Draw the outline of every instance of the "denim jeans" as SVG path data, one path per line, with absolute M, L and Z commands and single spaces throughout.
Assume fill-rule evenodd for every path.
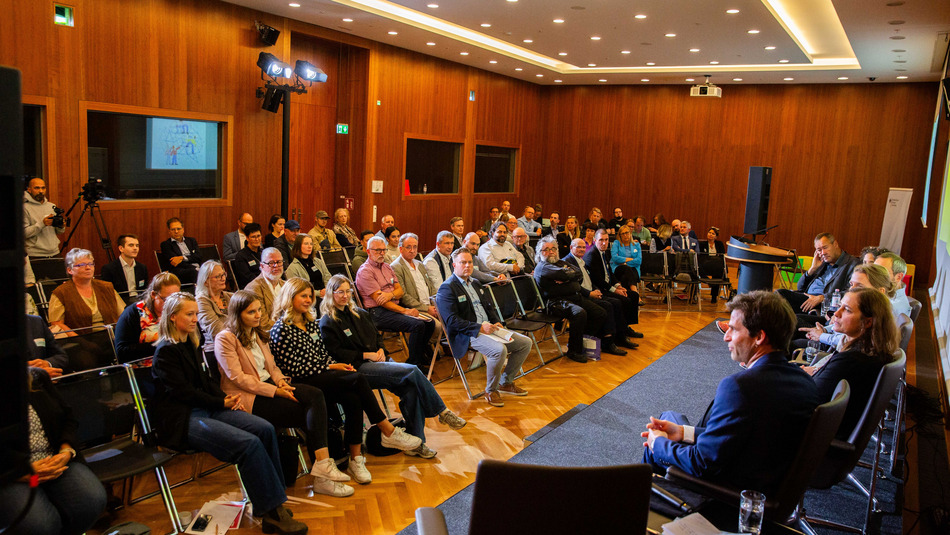
M 40 535 L 51 534 L 78 535 L 90 528 L 104 510 L 106 505 L 106 492 L 100 481 L 86 465 L 75 461 L 69 463 L 66 471 L 56 479 L 40 484 L 33 503 L 27 515 L 11 533 L 18 534 Z M 5 527 L 17 516 L 26 504 L 29 494 L 29 487 L 27 483 L 17 482 L 0 487 L 0 527 Z
M 429 365 L 426 357 L 432 355 L 427 349 L 427 345 L 435 329 L 435 323 L 388 310 L 380 306 L 368 309 L 376 326 L 379 330 L 409 333 L 408 346 L 409 356 L 405 362 L 415 365 Z
M 361 364 L 358 370 L 367 380 L 372 389 L 387 389 L 398 397 L 400 410 L 407 424 L 407 430 L 411 435 L 419 437 L 425 442 L 425 419 L 439 415 L 447 407 L 429 380 L 415 365 L 395 362 L 378 362 L 366 361 Z
M 255 514 L 263 514 L 272 510 L 286 501 L 285 486 L 281 469 L 275 429 L 270 423 L 261 418 L 242 411 L 195 409 L 191 411 L 188 427 L 188 442 L 195 449 L 209 453 L 221 461 L 237 464 Z

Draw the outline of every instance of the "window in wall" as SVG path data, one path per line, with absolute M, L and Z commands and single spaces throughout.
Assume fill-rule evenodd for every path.
M 23 104 L 24 142 L 24 172 L 25 176 L 47 178 L 44 167 L 43 142 L 44 131 L 43 126 L 43 115 L 45 110 L 43 106 Z
M 484 145 L 476 145 L 476 151 L 474 181 L 474 193 L 514 192 L 515 175 L 517 158 L 517 149 L 513 148 Z
M 428 140 L 408 138 L 406 146 L 406 157 L 405 180 L 408 187 L 408 193 L 412 195 L 427 194 L 451 194 L 458 193 L 459 176 L 461 165 L 461 143 Z
M 222 149 L 224 122 L 87 110 L 88 177 L 102 179 L 106 199 L 222 198 Z

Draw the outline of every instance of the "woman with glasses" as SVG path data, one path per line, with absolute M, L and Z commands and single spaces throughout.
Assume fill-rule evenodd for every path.
M 161 272 L 154 276 L 145 292 L 140 294 L 140 300 L 126 307 L 115 326 L 115 347 L 119 363 L 130 362 L 152 356 L 159 337 L 159 329 L 158 324 L 167 298 L 181 289 L 181 283 L 177 276 L 169 272 Z
M 298 277 L 308 281 L 313 285 L 321 299 L 325 294 L 325 282 L 330 279 L 330 273 L 322 259 L 318 258 L 314 251 L 313 238 L 308 234 L 297 234 L 291 253 L 293 260 L 286 269 L 286 278 Z
M 404 451 L 406 455 L 432 458 L 437 454 L 425 444 L 425 419 L 438 417 L 439 421 L 457 430 L 465 426 L 466 421 L 449 410 L 431 383 L 417 366 L 389 360 L 384 351 L 381 335 L 367 311 L 357 306 L 353 298 L 353 283 L 344 275 L 333 275 L 327 285 L 327 293 L 320 305 L 321 317 L 319 327 L 327 350 L 338 361 L 352 366 L 367 379 L 370 387 L 374 389 L 387 389 L 398 397 L 400 410 L 406 421 L 408 434 L 421 438 L 422 443 L 416 449 Z
M 328 404 L 340 403 L 344 413 L 344 440 L 349 445 L 350 459 L 347 471 L 358 484 L 369 484 L 373 479 L 366 467 L 362 449 L 364 412 L 371 423 L 380 429 L 382 446 L 406 451 L 418 448 L 422 443 L 420 438 L 409 435 L 391 424 L 380 408 L 366 378 L 351 365 L 336 361 L 326 349 L 313 311 L 314 291 L 310 283 L 300 278 L 291 278 L 284 285 L 274 304 L 274 324 L 270 331 L 269 347 L 280 370 L 297 382 L 311 385 L 322 390 Z
M 111 283 L 94 279 L 95 263 L 93 255 L 89 250 L 74 248 L 67 253 L 65 259 L 66 269 L 71 278 L 56 288 L 49 299 L 48 320 L 54 331 L 67 331 L 66 336 L 78 336 L 72 329 L 99 327 L 116 323 L 126 304 L 114 289 Z
M 225 270 L 220 262 L 210 260 L 201 265 L 197 277 L 196 290 L 199 313 L 198 318 L 200 328 L 204 335 L 205 343 L 203 349 L 207 362 L 214 362 L 214 339 L 224 328 L 224 323 L 227 318 L 228 306 L 232 293 L 225 290 L 227 283 Z

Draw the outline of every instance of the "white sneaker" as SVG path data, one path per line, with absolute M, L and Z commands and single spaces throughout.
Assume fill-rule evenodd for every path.
M 423 442 L 420 446 L 412 450 L 408 450 L 403 452 L 406 456 L 416 456 L 420 457 L 424 459 L 429 459 L 433 458 L 437 455 L 436 451 L 432 450 Z
M 369 484 L 372 480 L 372 476 L 365 466 L 365 456 L 357 456 L 350 459 L 347 471 L 358 484 Z
M 355 491 L 353 487 L 337 482 L 317 477 L 313 477 L 313 482 L 312 489 L 315 494 L 320 494 L 337 497 L 347 497 L 353 495 Z
M 313 463 L 310 473 L 316 478 L 324 479 L 336 482 L 349 482 L 351 478 L 339 470 L 333 458 L 327 458 Z
M 413 450 L 419 447 L 422 443 L 421 438 L 410 435 L 404 431 L 401 427 L 395 427 L 393 433 L 388 437 L 381 433 L 381 445 L 387 448 L 398 449 L 404 451 Z

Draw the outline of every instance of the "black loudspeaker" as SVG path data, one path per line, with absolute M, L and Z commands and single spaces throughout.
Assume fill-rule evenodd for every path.
M 0 233 L 0 280 L 8 281 L 0 286 L 0 327 L 0 417 L 0 486 L 30 472 L 28 436 L 26 354 L 24 277 L 23 216 L 23 125 L 20 71 L 0 66 L 0 131 L 0 195 L 0 202 L 4 208 L 0 209 L 0 221 L 7 221 L 2 227 L 13 231 Z
M 761 234 L 763 230 L 767 228 L 767 221 L 772 171 L 772 167 L 750 166 L 743 233 L 748 234 Z

